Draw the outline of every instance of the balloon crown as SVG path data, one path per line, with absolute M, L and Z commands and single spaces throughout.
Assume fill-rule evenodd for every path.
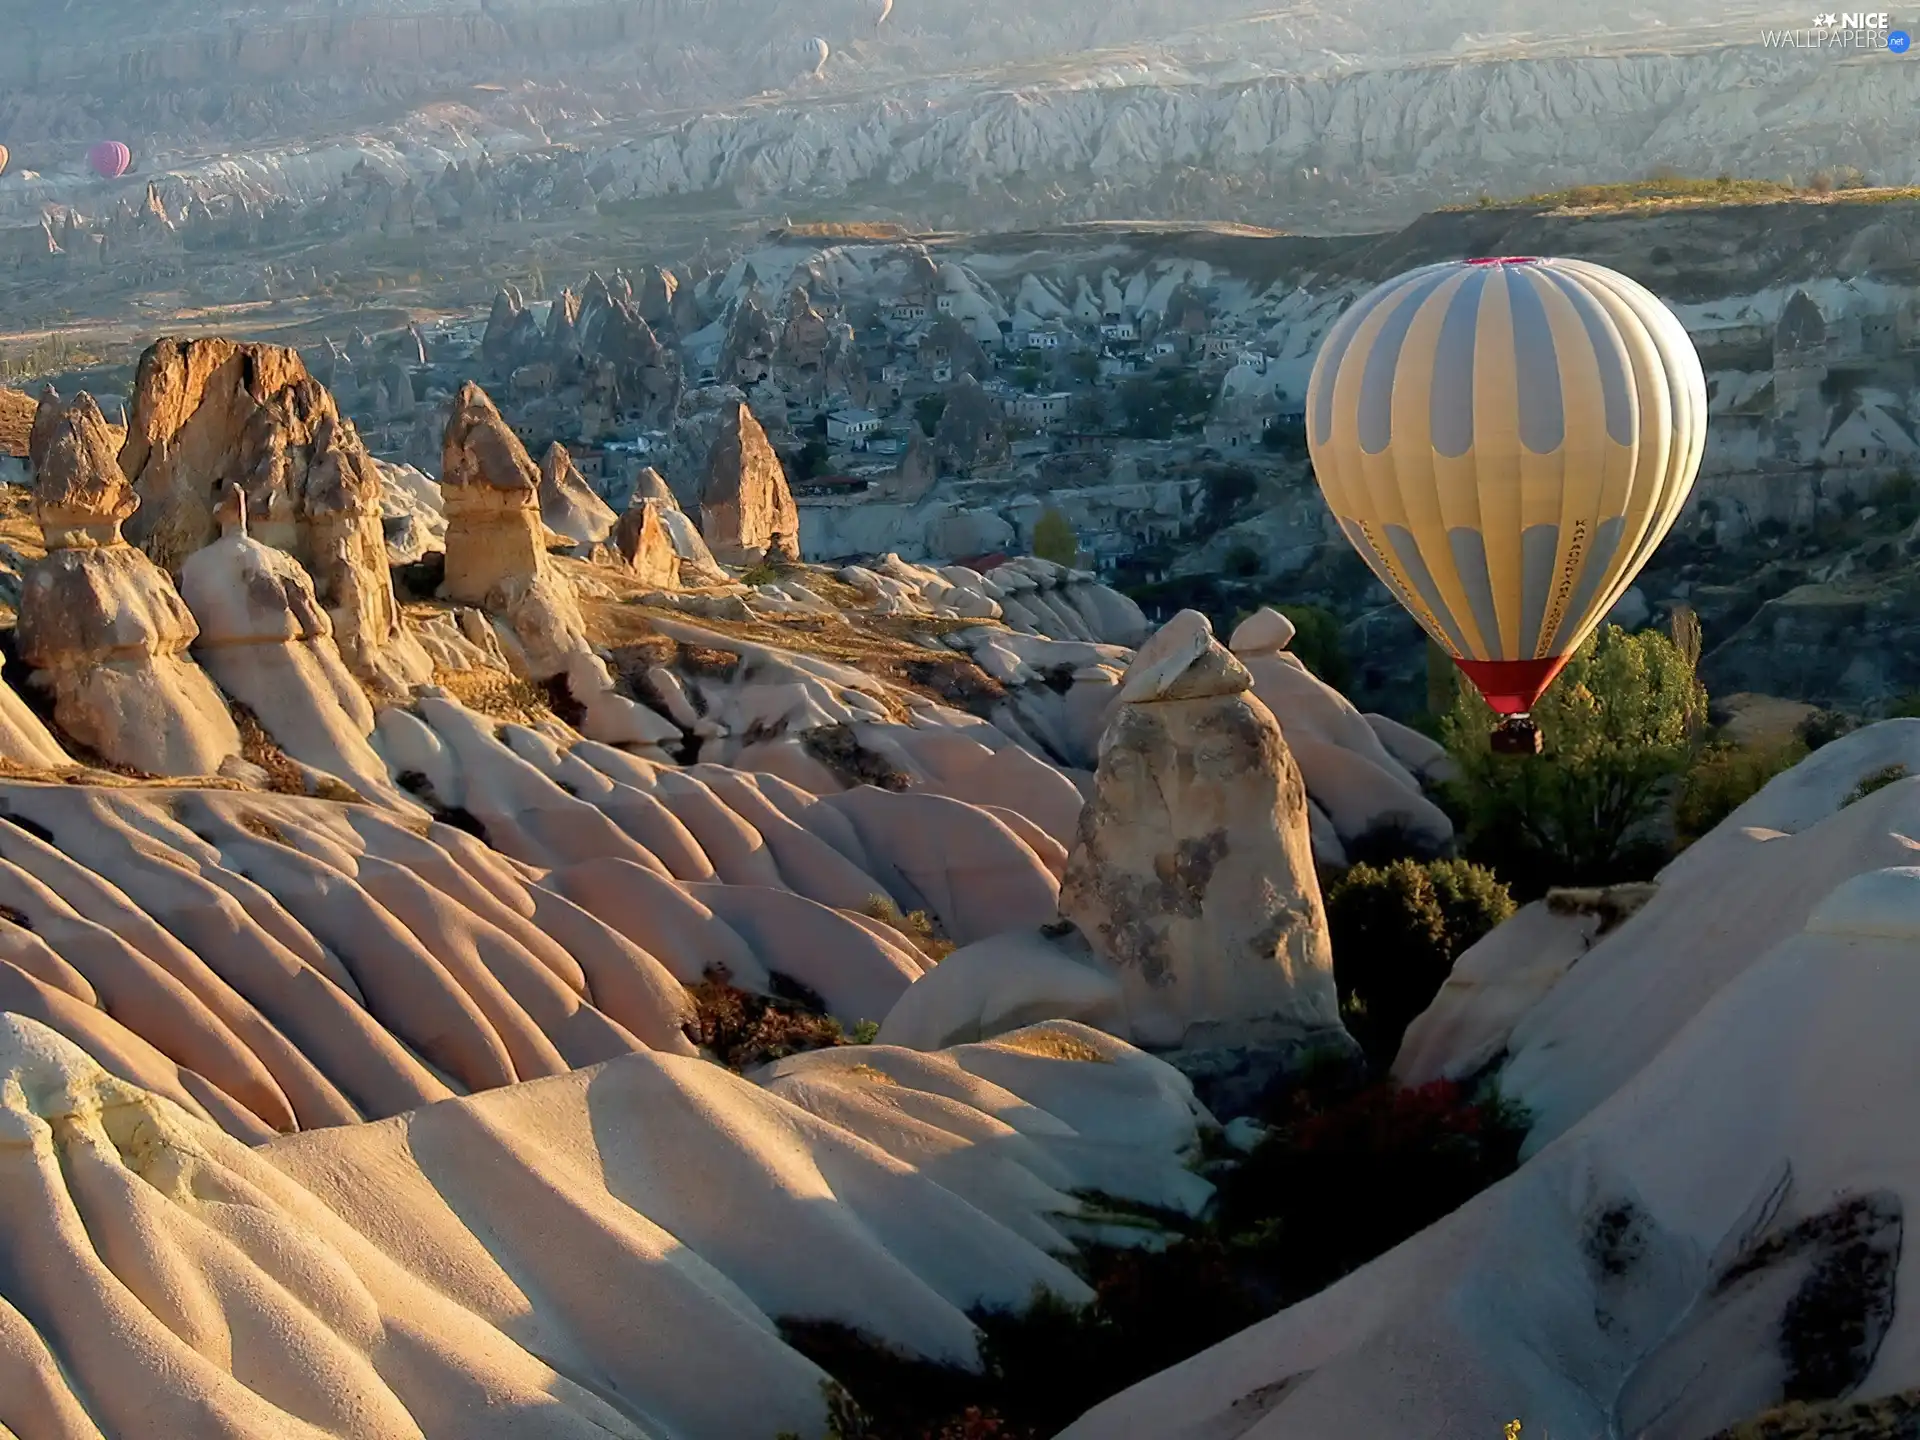
M 1536 256 L 1516 256 L 1512 257 L 1484 257 L 1467 259 L 1464 263 L 1471 266 L 1497 266 L 1530 264 L 1539 263 L 1541 258 Z

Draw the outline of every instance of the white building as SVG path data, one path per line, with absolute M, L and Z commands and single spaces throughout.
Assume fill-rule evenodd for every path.
M 1023 339 L 1023 347 L 1028 350 L 1043 351 L 1057 350 L 1062 344 L 1063 336 L 1059 331 L 1051 329 L 1037 329 L 1027 333 Z
M 1018 394 L 1008 403 L 1008 413 L 1016 422 L 1036 428 L 1052 428 L 1065 420 L 1071 396 L 1068 392 L 1058 391 L 1039 394 Z
M 917 301 L 904 301 L 894 305 L 889 312 L 891 320 L 904 324 L 911 324 L 923 321 L 927 318 L 928 310 L 926 305 Z
M 827 438 L 831 443 L 858 445 L 880 428 L 880 417 L 870 411 L 856 409 L 834 412 L 827 418 Z
M 1135 321 L 1123 319 L 1110 319 L 1100 326 L 1100 333 L 1104 342 L 1133 342 L 1139 340 L 1139 328 Z
M 935 298 L 935 307 L 940 314 L 949 314 L 953 312 L 957 298 L 952 293 L 942 293 Z

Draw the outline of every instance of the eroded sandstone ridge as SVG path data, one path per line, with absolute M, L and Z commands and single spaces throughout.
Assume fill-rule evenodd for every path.
M 1135 655 L 1100 747 L 1094 797 L 1083 812 L 1062 883 L 1061 911 L 1118 972 L 1134 1038 L 1164 1050 L 1195 1078 L 1208 1102 L 1232 1110 L 1252 1100 L 1301 1050 L 1318 1046 L 1351 1047 L 1339 1020 L 1326 920 L 1313 862 L 1305 788 L 1273 714 L 1251 693 L 1253 680 L 1196 611 L 1182 611 Z

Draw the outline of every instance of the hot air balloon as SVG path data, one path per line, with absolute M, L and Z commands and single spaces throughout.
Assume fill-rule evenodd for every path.
M 0 145 L 0 175 L 4 175 L 9 161 L 9 151 L 5 145 Z
M 101 141 L 89 149 L 87 160 L 92 169 L 103 178 L 111 180 L 123 175 L 131 163 L 131 152 L 124 143 L 117 141 Z
M 822 76 L 831 51 L 827 41 L 820 37 L 814 37 L 809 43 L 809 53 L 813 56 L 815 63 L 812 75 L 817 78 Z
M 876 31 L 883 25 L 890 15 L 893 5 L 893 0 L 878 0 L 878 11 L 875 23 Z
M 1541 737 L 1527 714 L 1571 655 L 1614 605 L 1673 524 L 1699 470 L 1706 425 L 1705 381 L 1697 354 L 1676 316 L 1643 286 L 1604 267 L 1576 260 L 1514 257 L 1431 264 L 1389 280 L 1362 297 L 1335 323 L 1315 361 L 1306 402 L 1309 449 L 1319 486 L 1344 535 L 1375 573 L 1503 719 L 1492 738 L 1501 753 L 1539 753 Z

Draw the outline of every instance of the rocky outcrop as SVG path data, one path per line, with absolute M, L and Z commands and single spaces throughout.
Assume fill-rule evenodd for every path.
M 1119 694 L 1119 706 L 1101 742 L 1094 797 L 1083 813 L 1062 886 L 1061 910 L 1119 975 L 1135 1040 L 1162 1049 L 1187 1073 L 1211 1106 L 1242 1110 L 1309 1047 L 1351 1047 L 1339 1020 L 1326 921 L 1312 859 L 1305 788 L 1272 714 L 1251 694 L 1252 679 L 1197 612 L 1182 611 L 1138 651 Z
M 1278 720 L 1303 777 L 1313 810 L 1316 856 L 1325 864 L 1344 865 L 1347 847 L 1375 835 L 1393 835 L 1397 846 L 1436 855 L 1451 846 L 1455 832 L 1447 815 L 1424 794 L 1418 774 L 1389 750 L 1381 731 L 1393 722 L 1364 716 L 1341 695 L 1310 672 L 1287 648 L 1295 634 L 1291 621 L 1278 612 L 1264 606 L 1235 628 L 1229 647 L 1252 676 L 1255 693 Z M 1442 747 L 1403 726 L 1387 731 L 1410 757 L 1417 752 L 1427 768 L 1445 767 Z
M 610 542 L 614 550 L 642 582 L 666 589 L 699 588 L 727 583 L 729 576 L 714 558 L 693 521 L 683 512 L 662 477 L 649 466 L 639 471 L 629 506 L 616 525 Z
M 540 517 L 548 530 L 573 542 L 576 547 L 587 549 L 607 538 L 618 518 L 609 506 L 593 491 L 579 471 L 565 447 L 555 441 L 541 461 L 538 500 Z
M 483 607 L 494 588 L 508 579 L 533 579 L 546 567 L 545 535 L 539 507 L 541 473 L 484 391 L 474 382 L 466 382 L 457 395 L 445 434 L 440 486 L 447 519 L 445 580 L 441 589 L 446 598 Z
M 29 682 L 51 693 L 55 720 L 66 734 L 110 763 L 157 775 L 208 775 L 241 752 L 240 738 L 222 696 L 186 653 L 198 632 L 194 619 L 164 572 L 121 536 L 121 522 L 136 512 L 140 503 L 115 459 L 105 422 L 91 397 L 83 393 L 67 404 L 48 397 L 41 406 L 58 408 L 36 422 L 45 440 L 34 492 L 48 551 L 25 572 L 16 636 L 21 657 L 32 672 Z
M 989 396 L 970 375 L 948 388 L 945 406 L 932 438 L 935 456 L 944 468 L 965 475 L 1004 461 L 1010 452 L 1005 420 L 999 404 Z
M 798 515 L 782 465 L 752 411 L 743 403 L 736 403 L 724 417 L 708 455 L 700 493 L 701 531 L 708 546 L 722 563 L 751 566 L 769 558 L 798 561 Z
M 749 292 L 740 299 L 728 328 L 717 373 L 721 382 L 747 387 L 760 383 L 769 377 L 781 341 L 777 324 L 762 308 L 753 294 Z
M 292 555 L 313 578 L 318 596 L 329 611 L 342 656 L 357 676 L 396 694 L 425 678 L 430 667 L 400 618 L 387 563 L 379 472 L 353 428 L 291 348 L 208 339 L 158 341 L 143 354 L 136 375 L 133 410 L 119 460 L 142 502 L 128 523 L 128 537 L 175 575 L 189 554 L 217 537 L 212 479 L 240 485 L 259 539 Z
M 331 619 L 318 602 L 310 579 L 292 557 L 248 535 L 244 493 L 231 486 L 219 511 L 223 538 L 187 557 L 179 588 L 199 628 L 193 654 L 226 694 L 246 706 L 281 750 L 308 771 L 309 790 L 322 791 L 328 776 L 362 796 L 407 810 L 416 807 L 391 784 L 382 761 L 369 743 L 375 717 L 366 695 L 344 664 L 333 641 Z

